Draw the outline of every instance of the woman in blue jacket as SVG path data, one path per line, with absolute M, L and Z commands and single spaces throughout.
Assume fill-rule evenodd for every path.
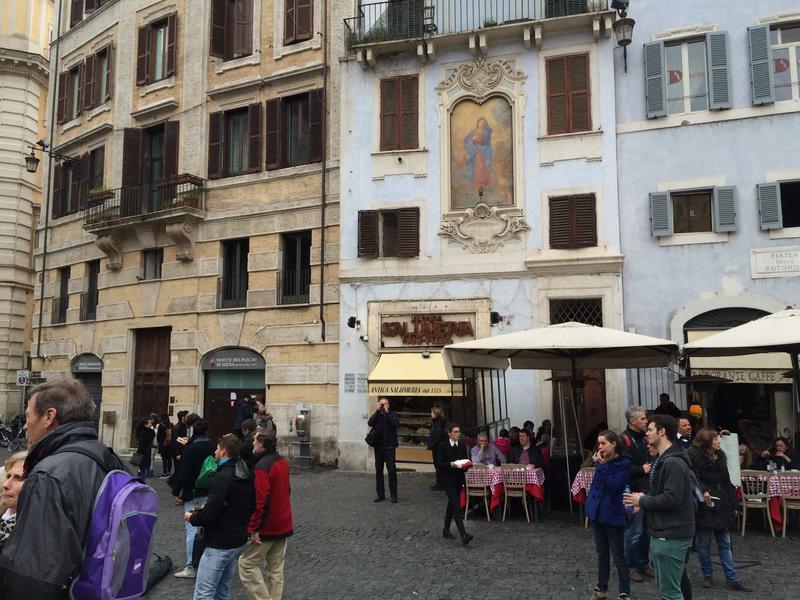
M 608 598 L 608 587 L 610 576 L 610 555 L 613 554 L 619 581 L 619 600 L 626 600 L 630 598 L 630 576 L 624 556 L 624 530 L 627 516 L 621 498 L 628 481 L 631 462 L 629 458 L 620 455 L 620 440 L 615 432 L 607 430 L 598 434 L 598 449 L 593 458 L 595 465 L 595 474 L 590 487 L 586 508 L 587 515 L 592 522 L 595 544 L 598 556 L 598 585 L 593 589 L 592 600 L 602 600 Z

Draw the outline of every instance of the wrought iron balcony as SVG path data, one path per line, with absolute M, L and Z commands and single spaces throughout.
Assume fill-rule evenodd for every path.
M 307 304 L 309 301 L 309 295 L 311 276 L 311 268 L 296 270 L 288 270 L 278 271 L 277 276 L 277 304 L 281 305 L 298 304 Z
M 130 225 L 144 221 L 165 220 L 183 216 L 188 214 L 201 217 L 205 214 L 206 188 L 205 179 L 189 174 L 182 174 L 176 176 L 138 185 L 90 192 L 84 219 L 84 229 L 94 233 L 126 225 Z
M 405 41 L 478 31 L 482 29 L 608 10 L 608 0 L 385 0 L 377 2 L 363 3 L 358 7 L 356 16 L 345 19 L 345 34 L 347 47 L 392 41 Z
M 96 313 L 98 301 L 98 291 L 94 290 L 80 294 L 80 313 L 79 317 L 81 321 L 91 321 L 96 320 Z
M 56 297 L 52 299 L 51 308 L 51 324 L 53 325 L 66 323 L 67 319 L 67 312 L 69 300 L 68 296 L 66 297 Z

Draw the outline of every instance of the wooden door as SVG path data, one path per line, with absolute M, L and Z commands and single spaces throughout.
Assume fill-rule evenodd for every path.
M 236 399 L 242 399 L 248 396 L 252 397 L 259 393 L 264 398 L 265 388 L 231 389 L 210 389 L 206 385 L 204 405 L 204 418 L 208 424 L 208 435 L 214 441 L 226 434 L 234 432 L 235 416 L 235 401 L 230 398 L 232 392 L 236 394 Z
M 133 389 L 133 407 L 131 429 L 131 439 L 134 444 L 136 424 L 150 413 L 162 414 L 168 412 L 169 389 L 170 353 L 170 342 L 171 328 L 136 329 L 135 336 L 135 347 Z

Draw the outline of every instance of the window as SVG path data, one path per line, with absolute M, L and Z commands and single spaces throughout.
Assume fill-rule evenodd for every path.
M 123 129 L 122 175 L 120 202 L 121 216 L 131 216 L 159 210 L 175 198 L 176 188 L 175 183 L 169 183 L 169 179 L 178 174 L 180 123 L 175 120 L 146 129 L 128 128 Z
M 794 180 L 762 184 L 758 184 L 758 195 L 761 229 L 800 228 L 800 180 Z
M 800 24 L 793 24 L 788 26 L 778 27 L 770 30 L 770 42 L 772 50 L 773 76 L 774 93 L 775 101 L 794 100 L 800 99 Z
M 103 187 L 104 179 L 104 147 L 100 147 L 90 152 L 88 156 L 88 190 L 91 191 Z
M 80 299 L 80 315 L 79 317 L 81 321 L 96 320 L 96 312 L 98 301 L 98 283 L 100 268 L 100 260 L 94 260 L 86 263 L 85 269 L 86 287 L 86 292 L 82 293 Z
M 97 53 L 95 60 L 97 66 L 96 77 L 97 92 L 94 99 L 98 105 L 111 98 L 110 91 L 110 56 L 111 48 L 109 47 Z
M 67 313 L 69 301 L 69 289 L 70 267 L 64 267 L 57 270 L 58 284 L 58 296 L 53 299 L 51 314 L 51 324 L 61 324 L 66 322 Z
M 668 114 L 676 114 L 708 110 L 708 87 L 706 49 L 705 39 L 665 46 L 665 51 L 667 78 L 667 94 Z
M 380 96 L 380 150 L 384 151 L 414 149 L 418 147 L 418 75 L 381 79 Z
M 111 98 L 111 89 L 113 62 L 112 56 L 113 49 L 110 45 L 87 57 L 85 61 L 74 66 L 68 71 L 60 75 L 58 80 L 57 115 L 58 123 L 68 122 L 81 114 L 82 110 L 89 110 L 101 105 Z
M 137 56 L 137 85 L 145 85 L 165 79 L 175 74 L 177 29 L 177 15 L 171 15 L 164 19 L 141 27 L 138 31 Z
M 212 9 L 211 55 L 227 60 L 238 58 L 252 54 L 253 26 L 253 0 L 213 0 Z
M 282 234 L 282 268 L 278 275 L 278 304 L 303 304 L 308 303 L 310 286 L 311 270 L 311 231 Z
M 552 135 L 591 130 L 591 116 L 589 70 L 589 54 L 584 54 L 550 58 L 546 62 L 547 84 L 547 112 L 548 134 Z
M 70 27 L 73 27 L 82 21 L 84 13 L 84 0 L 71 0 L 70 5 Z
M 586 324 L 599 327 L 603 327 L 602 303 L 602 299 L 550 299 L 549 303 L 550 313 L 550 324 L 557 324 L 569 322 L 574 322 Z
M 414 207 L 392 210 L 377 210 L 359 211 L 358 248 L 358 256 L 364 258 L 392 257 L 411 258 L 419 256 L 419 208 Z
M 268 170 L 322 161 L 323 141 L 322 125 L 325 97 L 323 88 L 306 93 L 294 96 L 269 100 L 266 105 L 266 139 L 267 153 L 266 166 Z
M 585 0 L 545 0 L 545 18 L 552 18 L 579 14 L 587 12 L 586 8 L 587 4 Z
M 80 174 L 83 169 L 83 164 L 82 157 L 75 157 L 75 158 L 70 168 L 65 165 L 56 165 L 53 170 L 53 191 L 51 196 L 52 204 L 52 208 L 51 213 L 53 218 L 59 218 L 77 212 L 79 206 L 80 188 Z
M 658 237 L 676 234 L 688 234 L 708 232 L 729 232 L 737 230 L 736 188 L 727 186 L 708 189 L 650 193 L 651 223 L 652 235 Z
M 284 0 L 284 46 L 311 39 L 313 34 L 313 0 Z
M 83 78 L 83 63 L 79 63 L 67 71 L 59 75 L 58 86 L 57 109 L 57 119 L 58 123 L 64 123 L 70 121 L 79 116 L 82 108 L 81 97 Z
M 247 173 L 253 173 L 261 170 L 261 117 L 262 107 L 260 102 L 243 108 L 212 113 L 209 117 L 209 135 L 208 178 L 214 179 Z
M 156 249 L 144 250 L 142 253 L 142 270 L 140 278 L 142 280 L 147 280 L 160 279 L 162 274 L 163 254 L 163 248 L 158 248 Z
M 596 246 L 597 242 L 595 197 L 593 194 L 576 196 L 554 197 L 549 199 L 549 235 L 550 247 L 554 249 L 573 249 Z
M 223 275 L 218 281 L 218 297 L 217 308 L 228 308 L 245 307 L 248 287 L 248 263 L 249 239 L 243 239 L 222 241 Z

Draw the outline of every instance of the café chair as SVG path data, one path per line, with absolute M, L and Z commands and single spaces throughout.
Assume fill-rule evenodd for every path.
M 490 488 L 491 476 L 491 472 L 488 466 L 483 464 L 478 463 L 473 465 L 465 474 L 465 485 L 467 500 L 465 508 L 464 520 L 467 521 L 470 505 L 469 498 L 474 497 L 483 498 L 487 521 L 491 521 L 489 503 L 491 496 Z
M 769 486 L 770 476 L 767 472 L 754 470 L 741 470 L 742 508 L 742 531 L 741 535 L 744 536 L 746 530 L 747 510 L 763 510 L 765 520 L 768 524 L 772 537 L 775 537 L 772 521 L 769 515 Z
M 505 522 L 509 498 L 521 498 L 526 516 L 527 522 L 530 523 L 530 516 L 528 508 L 526 485 L 527 479 L 526 466 L 517 464 L 506 464 L 501 466 L 501 478 L 504 488 L 504 504 L 502 521 Z
M 782 537 L 786 538 L 786 532 L 788 524 L 788 511 L 793 510 L 800 511 L 800 473 L 784 473 L 775 476 L 781 478 L 780 485 L 782 492 L 783 514 Z
M 588 495 L 591 487 L 591 483 L 593 480 L 593 476 L 595 471 L 595 467 L 584 467 L 579 471 L 586 471 L 592 473 L 592 477 L 589 481 L 588 485 L 585 488 L 586 495 L 588 503 Z M 585 504 L 581 505 L 581 509 L 584 514 L 584 526 L 587 530 L 589 526 L 589 520 L 588 515 L 585 514 Z

